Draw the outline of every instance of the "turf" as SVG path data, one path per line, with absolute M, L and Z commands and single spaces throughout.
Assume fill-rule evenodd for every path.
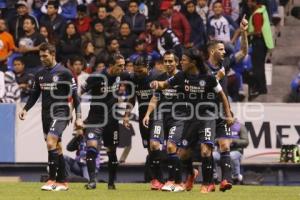
M 196 185 L 192 192 L 170 193 L 158 191 L 149 191 L 149 184 L 117 184 L 117 191 L 108 191 L 105 184 L 98 184 L 97 189 L 92 191 L 87 191 L 83 188 L 83 184 L 70 184 L 70 190 L 66 192 L 50 192 L 40 191 L 41 183 L 0 183 L 0 199 L 11 200 L 52 200 L 91 200 L 95 199 L 100 200 L 191 200 L 195 199 L 214 200 L 284 200 L 300 200 L 300 187 L 288 187 L 266 186 L 236 186 L 230 191 L 224 193 L 219 191 L 208 194 L 200 194 L 199 189 L 199 185 Z

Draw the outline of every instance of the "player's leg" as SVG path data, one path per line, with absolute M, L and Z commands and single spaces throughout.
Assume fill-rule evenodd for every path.
M 201 124 L 199 132 L 198 131 L 199 137 L 200 151 L 202 159 L 202 172 L 203 182 L 201 188 L 201 193 L 206 193 L 215 191 L 215 186 L 213 182 L 213 150 L 215 135 L 216 128 L 215 127 L 215 120 L 211 120 L 208 119 L 201 121 Z
M 65 191 L 69 189 L 68 185 L 66 181 L 66 176 L 67 178 L 66 171 L 66 167 L 65 160 L 63 154 L 61 140 L 59 140 L 58 144 L 57 142 L 58 155 L 59 153 L 58 162 L 58 166 L 56 180 L 56 191 Z
M 108 163 L 108 189 L 116 189 L 115 184 L 115 182 L 117 174 L 118 161 L 116 153 L 116 147 L 118 146 L 119 140 L 119 129 L 118 131 L 119 125 L 117 120 L 111 120 L 109 124 L 105 127 L 103 134 L 103 142 L 105 147 L 107 147 Z
M 87 143 L 86 158 L 86 163 L 88 171 L 89 177 L 89 181 L 85 186 L 86 189 L 95 189 L 96 187 L 96 160 L 98 153 L 98 149 L 97 149 L 99 137 L 99 135 L 102 130 L 102 128 L 88 128 L 86 129 L 85 130 L 85 135 Z
M 230 150 L 231 140 L 232 135 L 230 130 L 227 126 L 225 121 L 223 120 L 218 122 L 217 127 L 217 129 L 216 127 L 218 141 L 220 152 L 220 164 L 222 175 L 221 183 L 220 185 L 220 189 L 221 191 L 225 191 L 231 189 L 232 185 L 232 176 L 231 178 L 232 170 L 230 154 Z

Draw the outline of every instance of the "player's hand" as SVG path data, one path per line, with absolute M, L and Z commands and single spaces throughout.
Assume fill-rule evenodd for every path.
M 131 129 L 130 128 L 129 118 L 128 117 L 124 117 L 123 120 L 123 124 L 127 129 Z
M 26 117 L 27 111 L 23 109 L 21 109 L 23 110 L 19 112 L 19 119 L 21 120 L 25 120 L 25 115 Z
M 147 114 L 143 119 L 143 124 L 147 129 L 149 126 L 149 124 L 150 118 Z
M 246 15 L 244 15 L 240 23 L 240 29 L 243 31 L 247 31 L 248 29 L 248 20 L 246 19 Z
M 83 129 L 81 128 L 82 129 L 78 129 L 74 130 L 76 131 L 76 137 L 83 137 L 84 133 Z
M 83 122 L 81 118 L 77 118 L 75 122 L 75 124 L 76 130 L 81 129 L 83 129 Z
M 229 127 L 234 124 L 235 120 L 234 118 L 230 116 L 230 118 L 229 116 L 226 120 L 226 122 Z
M 158 81 L 152 81 L 150 84 L 150 88 L 154 89 L 158 89 L 158 84 L 159 86 Z

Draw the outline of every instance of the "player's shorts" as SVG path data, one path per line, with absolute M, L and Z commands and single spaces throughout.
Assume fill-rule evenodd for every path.
M 46 141 L 46 139 L 48 134 L 52 134 L 56 136 L 60 139 L 61 139 L 63 132 L 69 123 L 69 115 L 68 111 L 64 112 L 58 112 L 52 115 L 54 115 L 55 116 L 51 116 L 49 112 L 44 112 L 42 115 L 42 122 L 44 137 Z
M 216 138 L 220 138 L 227 139 L 227 138 L 229 139 L 234 138 L 230 129 L 230 127 L 228 127 L 226 121 L 224 119 L 220 119 L 220 118 L 216 120 Z
M 150 127 L 152 127 L 153 121 L 154 120 L 150 119 L 149 122 L 148 128 L 144 126 L 142 121 L 144 116 L 140 117 L 139 118 L 139 127 L 142 140 L 143 146 L 144 148 L 148 148 L 149 147 L 150 137 L 150 131 L 151 131 Z
M 215 133 L 216 128 L 214 119 L 210 120 L 191 120 L 185 123 L 184 126 L 183 134 L 182 139 L 182 147 L 187 149 L 189 148 L 193 148 L 200 144 L 209 144 L 214 145 Z
M 115 120 L 111 119 L 105 126 L 99 127 L 95 126 L 95 127 L 92 126 L 85 128 L 84 133 L 85 131 L 85 136 L 87 141 L 90 140 L 98 140 L 102 139 L 103 141 L 104 146 L 107 147 L 117 146 L 119 143 L 119 125 L 118 120 Z M 89 123 L 87 122 L 86 122 L 87 124 Z

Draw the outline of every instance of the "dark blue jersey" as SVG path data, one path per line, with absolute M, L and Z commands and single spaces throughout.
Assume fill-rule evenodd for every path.
M 69 111 L 69 97 L 72 96 L 75 109 L 77 113 L 80 113 L 80 100 L 77 93 L 77 86 L 74 78 L 70 70 L 66 68 L 61 64 L 57 64 L 52 68 L 44 68 L 38 72 L 35 76 L 35 80 L 33 86 L 32 92 L 24 108 L 27 111 L 35 104 L 41 93 L 42 95 L 42 109 L 43 113 L 48 113 L 49 115 L 51 110 L 54 113 L 62 111 L 62 112 Z

